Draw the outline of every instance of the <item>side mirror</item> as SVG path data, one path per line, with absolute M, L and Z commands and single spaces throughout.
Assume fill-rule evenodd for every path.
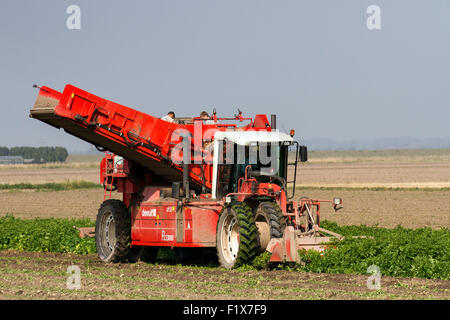
M 306 162 L 308 160 L 307 153 L 307 147 L 302 145 L 303 146 L 299 146 L 299 154 L 300 162 Z

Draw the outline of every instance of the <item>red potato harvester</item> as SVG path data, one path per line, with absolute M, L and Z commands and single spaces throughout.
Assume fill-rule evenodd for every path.
M 287 134 L 276 131 L 276 116 L 272 115 L 270 124 L 266 115 L 259 114 L 252 118 L 243 117 L 241 112 L 231 118 L 218 118 L 215 111 L 206 124 L 202 118 L 175 118 L 174 122 L 168 122 L 99 97 L 71 85 L 66 85 L 62 93 L 44 86 L 39 88 L 38 98 L 30 111 L 30 117 L 35 118 L 92 144 L 105 153 L 100 165 L 100 181 L 105 188 L 104 201 L 98 211 L 95 230 L 96 246 L 99 258 L 106 263 L 140 259 L 151 261 L 156 258 L 158 247 L 183 248 L 215 248 L 221 266 L 228 268 L 251 262 L 254 257 L 266 250 L 270 252 L 272 262 L 300 262 L 298 250 L 323 250 L 326 242 L 342 236 L 319 227 L 320 207 L 321 202 L 330 202 L 337 211 L 342 199 L 324 200 L 310 199 L 304 197 L 294 200 L 297 163 L 307 161 L 307 148 L 293 140 L 294 132 Z M 123 194 L 122 200 L 110 199 L 113 190 Z M 293 177 L 288 181 L 288 168 L 293 167 Z M 295 159 L 289 162 L 289 153 L 294 154 Z

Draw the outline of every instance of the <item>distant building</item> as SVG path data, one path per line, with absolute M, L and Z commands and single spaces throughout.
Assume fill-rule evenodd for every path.
M 24 159 L 20 156 L 0 156 L 0 165 L 3 164 L 22 164 L 24 163 Z

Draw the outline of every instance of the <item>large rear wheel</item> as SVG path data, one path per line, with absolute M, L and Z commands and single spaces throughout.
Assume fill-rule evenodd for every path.
M 131 223 L 130 216 L 127 209 L 121 200 L 110 199 L 103 202 L 98 211 L 96 222 L 96 228 L 95 232 L 97 253 L 100 259 L 105 262 L 119 262 L 126 261 L 130 252 L 131 232 Z
M 217 253 L 219 264 L 225 268 L 230 269 L 252 261 L 256 255 L 257 251 L 257 231 L 252 210 L 246 203 L 237 203 L 230 206 L 225 207 L 220 215 L 217 227 Z
M 255 214 L 255 222 L 257 227 L 258 233 L 258 253 L 264 252 L 271 238 L 282 238 L 284 230 L 286 226 L 286 219 L 278 205 L 274 202 L 265 201 L 260 203 L 256 209 Z

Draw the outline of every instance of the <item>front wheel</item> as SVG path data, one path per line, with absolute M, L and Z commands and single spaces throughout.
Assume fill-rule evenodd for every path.
M 246 203 L 238 203 L 224 208 L 219 218 L 216 237 L 217 243 L 217 253 L 219 264 L 223 267 L 229 269 L 252 261 L 256 255 L 257 251 L 257 230 L 253 215 L 252 210 Z
M 126 260 L 130 252 L 131 232 L 131 223 L 130 216 L 127 209 L 121 200 L 110 199 L 103 202 L 98 211 L 96 222 L 96 228 L 95 233 L 97 254 L 102 261 L 107 262 L 121 262 Z

